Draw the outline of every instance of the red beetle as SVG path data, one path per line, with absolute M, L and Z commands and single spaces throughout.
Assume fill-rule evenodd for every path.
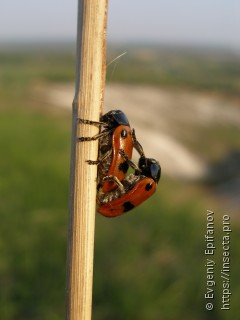
M 105 193 L 98 191 L 97 200 L 99 207 L 97 211 L 101 214 L 107 217 L 115 217 L 123 214 L 134 208 L 139 205 L 150 197 L 155 193 L 157 184 L 159 181 L 161 174 L 161 168 L 158 162 L 154 159 L 146 158 L 143 154 L 139 161 L 138 167 L 134 166 L 135 168 L 135 173 L 128 176 L 121 182 L 114 176 L 102 178 L 105 180 L 115 181 L 119 187 L 112 191 Z M 124 152 L 121 153 L 125 159 Z
M 116 189 L 117 186 L 115 180 L 103 180 L 105 177 L 112 176 L 116 177 L 121 182 L 125 177 L 129 167 L 128 161 L 121 155 L 120 150 L 123 150 L 128 160 L 132 158 L 133 146 L 141 154 L 143 153 L 141 145 L 136 138 L 134 129 L 131 130 L 130 125 L 126 116 L 121 110 L 112 110 L 101 117 L 100 122 L 79 119 L 80 124 L 81 123 L 100 126 L 101 128 L 100 133 L 92 137 L 81 137 L 77 139 L 80 141 L 90 141 L 99 139 L 99 148 L 98 161 L 86 160 L 90 164 L 94 164 L 98 165 L 98 181 L 104 183 L 101 183 L 102 192 L 106 193 Z

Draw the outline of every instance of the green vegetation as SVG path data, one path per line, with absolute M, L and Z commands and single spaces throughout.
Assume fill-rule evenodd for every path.
M 164 87 L 187 88 L 197 90 L 203 90 L 239 97 L 240 87 L 239 81 L 240 75 L 240 55 L 215 49 L 216 50 L 170 48 L 158 47 L 124 46 L 118 48 L 110 46 L 108 54 L 109 63 L 125 50 L 128 53 L 108 66 L 107 73 L 107 81 L 112 82 L 119 82 L 145 84 Z M 13 51 L 5 50 L 0 51 L 0 84 L 4 86 L 17 81 L 19 86 L 25 85 L 32 81 L 59 82 L 74 81 L 75 73 L 75 49 L 71 47 L 51 49 L 39 46 L 35 48 L 29 47 L 20 50 L 16 47 L 11 50 Z
M 64 308 L 63 303 L 65 296 L 64 290 L 65 286 L 65 251 L 68 191 L 69 143 L 69 122 L 64 117 L 60 119 L 47 116 L 38 111 L 30 112 L 20 107 L 2 112 L 0 120 L 1 132 L 0 143 L 3 154 L 0 161 L 1 172 L 0 195 L 0 211 L 1 215 L 0 236 L 1 259 L 0 266 L 0 281 L 1 285 L 0 300 L 0 309 L 1 319 L 62 319 Z
M 64 318 L 66 241 L 67 234 L 69 159 L 70 148 L 71 120 L 70 114 L 64 111 L 49 112 L 37 99 L 33 99 L 31 91 L 32 84 L 74 80 L 74 61 L 73 54 L 67 52 L 49 53 L 0 53 L 0 94 L 1 100 L 0 133 L 0 146 L 2 153 L 0 160 L 1 179 L 0 188 L 0 318 L 4 320 L 59 320 Z M 221 312 L 221 224 L 223 212 L 221 205 L 209 197 L 206 190 L 199 187 L 174 181 L 163 177 L 156 195 L 141 207 L 125 216 L 115 219 L 107 219 L 97 214 L 96 223 L 93 310 L 93 319 L 179 320 L 228 319 L 236 320 L 239 318 L 238 299 L 240 292 L 238 281 L 240 247 L 237 242 L 240 235 L 240 229 L 237 221 L 233 221 L 231 244 L 231 311 Z M 206 228 L 206 212 L 209 208 L 215 210 L 216 252 L 214 256 L 216 265 L 215 309 L 211 312 L 205 311 L 206 276 L 204 251 L 205 247 L 204 237 Z
M 127 54 L 120 58 L 116 63 L 109 67 L 108 77 L 109 81 L 144 84 L 164 87 L 187 88 L 197 90 L 205 90 L 230 95 L 239 96 L 240 88 L 239 80 L 240 74 L 240 55 L 215 50 L 168 48 L 154 47 L 144 48 L 132 46 L 126 49 Z M 118 49 L 114 48 L 110 52 L 110 61 L 120 54 L 125 49 L 121 48 Z

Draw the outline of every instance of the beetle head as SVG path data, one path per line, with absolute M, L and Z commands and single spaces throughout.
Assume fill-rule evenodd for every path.
M 154 159 L 150 158 L 147 158 L 143 156 L 141 157 L 140 157 L 138 165 L 140 170 L 141 170 L 141 174 L 147 177 L 151 178 L 157 183 L 159 182 L 161 175 L 161 168 L 159 162 Z
M 112 110 L 110 111 L 101 117 L 101 121 L 104 122 L 108 123 L 109 127 L 111 128 L 115 128 L 119 126 L 119 125 L 123 125 L 130 126 L 129 123 L 129 122 L 125 114 L 120 110 Z

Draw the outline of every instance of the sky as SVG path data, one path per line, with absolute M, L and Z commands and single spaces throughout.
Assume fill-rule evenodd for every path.
M 202 44 L 214 46 L 222 46 L 232 48 L 240 48 L 240 1 L 236 0 L 152 0 L 145 1 L 140 0 L 109 0 L 108 25 L 108 38 L 109 42 L 142 42 L 176 44 L 198 45 Z M 76 36 L 77 16 L 77 0 L 43 0 L 39 1 L 29 0 L 1 0 L 0 7 L 0 42 L 13 41 L 63 41 L 67 40 L 74 41 Z

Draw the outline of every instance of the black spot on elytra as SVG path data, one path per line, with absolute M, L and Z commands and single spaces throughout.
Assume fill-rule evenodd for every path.
M 126 212 L 134 208 L 135 206 L 130 202 L 126 202 L 123 204 L 124 210 L 124 212 Z
M 125 139 L 126 138 L 128 134 L 126 129 L 123 129 L 121 132 L 121 137 Z
M 124 173 L 126 173 L 128 170 L 129 166 L 127 162 L 128 161 L 124 161 L 124 162 L 119 164 L 118 169 Z
M 148 183 L 145 187 L 145 190 L 148 191 L 152 189 L 152 183 Z

